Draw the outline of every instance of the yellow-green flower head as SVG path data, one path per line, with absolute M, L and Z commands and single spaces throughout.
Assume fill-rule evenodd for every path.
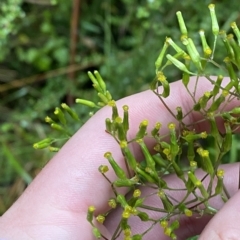
M 139 189 L 135 189 L 133 193 L 133 197 L 135 197 L 136 198 L 141 196 L 141 191 Z
M 131 212 L 128 210 L 124 210 L 122 213 L 122 217 L 125 219 L 127 219 L 131 216 Z
M 205 137 L 206 139 L 208 135 L 207 134 L 205 130 L 204 133 L 203 131 L 200 135 L 202 136 L 200 137 L 204 139 Z
M 88 210 L 89 212 L 93 212 L 97 209 L 93 206 L 89 206 Z
M 112 156 L 111 152 L 106 152 L 104 155 L 105 158 L 108 158 Z
M 124 105 L 123 108 L 124 111 L 128 111 L 129 109 L 130 108 L 126 105 Z
M 170 130 L 174 130 L 176 128 L 176 124 L 174 123 L 170 123 L 169 122 L 168 127 Z
M 193 213 L 192 212 L 191 210 L 186 208 L 184 211 L 184 213 L 187 217 L 191 217 Z
M 112 107 L 116 106 L 116 104 L 114 100 L 110 100 L 109 102 L 108 100 L 108 105 Z
M 166 220 L 162 220 L 161 222 L 160 220 L 160 225 L 165 229 L 167 226 L 168 228 L 168 221 Z
M 161 82 L 166 82 L 166 76 L 162 73 L 164 72 L 158 71 L 157 75 L 157 79 Z
M 224 176 L 224 170 L 222 169 L 218 169 L 217 171 L 217 175 L 219 178 L 223 178 Z
M 97 216 L 96 219 L 99 223 L 103 224 L 105 220 L 105 216 L 104 216 L 100 214 L 100 215 Z
M 116 200 L 113 198 L 112 198 L 108 200 L 108 205 L 112 208 L 114 208 L 112 209 L 116 208 L 117 204 Z
M 102 165 L 99 167 L 99 171 L 102 173 L 104 173 L 108 172 L 109 169 L 107 165 Z

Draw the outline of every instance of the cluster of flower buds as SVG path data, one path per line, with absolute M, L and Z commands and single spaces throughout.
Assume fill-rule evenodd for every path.
M 54 111 L 54 118 L 52 118 L 48 116 L 45 118 L 45 122 L 49 124 L 51 128 L 59 132 L 63 135 L 63 138 L 59 139 L 55 138 L 46 138 L 36 143 L 32 146 L 36 149 L 41 149 L 48 148 L 50 151 L 55 152 L 59 151 L 59 149 L 61 148 L 52 146 L 52 144 L 53 144 L 60 141 L 67 141 L 73 134 L 69 129 L 71 128 L 69 127 L 68 126 L 69 118 L 76 122 L 80 122 L 79 116 L 78 115 L 74 109 L 69 106 L 65 103 L 61 103 L 61 107 L 56 107 Z
M 126 163 L 121 166 L 110 152 L 104 154 L 117 178 L 112 182 L 107 176 L 109 165 L 103 165 L 99 167 L 99 171 L 111 185 L 115 197 L 108 200 L 109 211 L 95 217 L 98 222 L 103 223 L 108 214 L 118 206 L 122 209 L 120 223 L 111 239 L 117 239 L 120 235 L 126 240 L 142 239 L 158 222 L 163 229 L 163 232 L 172 239 L 177 239 L 176 231 L 180 226 L 180 221 L 175 217 L 182 215 L 186 217 L 201 216 L 205 213 L 212 214 L 218 212 L 210 204 L 209 200 L 219 194 L 225 203 L 228 199 L 228 194 L 224 186 L 224 170 L 219 167 L 225 154 L 230 151 L 232 144 L 232 136 L 240 123 L 240 107 L 229 110 L 225 110 L 228 103 L 234 98 L 239 97 L 239 79 L 235 69 L 240 69 L 240 32 L 235 22 L 230 25 L 238 41 L 235 41 L 233 34 L 226 35 L 224 31 L 219 30 L 214 4 L 210 4 L 209 7 L 212 24 L 213 43 L 211 47 L 206 38 L 204 30 L 199 31 L 202 47 L 202 51 L 197 48 L 189 34 L 181 12 L 176 13 L 181 33 L 182 47 L 175 43 L 172 38 L 167 37 L 162 49 L 155 63 L 156 71 L 156 77 L 149 86 L 176 120 L 168 124 L 168 134 L 161 135 L 162 124 L 158 121 L 152 130 L 148 131 L 148 120 L 143 120 L 139 125 L 139 129 L 134 138 L 128 139 L 129 124 L 128 119 L 128 106 L 123 106 L 123 117 L 119 116 L 118 109 L 115 102 L 107 97 L 101 97 L 102 103 L 97 105 L 109 105 L 112 109 L 112 117 L 106 119 L 106 130 L 118 142 Z M 168 69 L 171 65 L 177 68 L 182 72 L 182 82 L 193 100 L 192 109 L 184 114 L 182 107 L 178 106 L 175 112 L 167 106 L 164 100 L 170 95 L 171 88 L 167 78 Z M 226 67 L 225 72 L 229 77 L 229 82 L 223 85 L 223 77 L 220 73 L 216 80 L 206 73 L 206 68 L 208 64 L 219 67 L 214 58 L 218 39 L 222 40 L 227 55 L 224 61 Z M 195 95 L 198 80 L 192 93 L 189 89 L 190 76 L 203 76 L 212 83 L 212 88 L 197 99 Z M 210 127 L 209 132 L 197 132 L 194 127 L 198 122 L 186 125 L 185 118 L 193 112 L 198 112 L 202 117 L 202 121 L 206 121 Z M 173 172 L 184 186 L 182 199 L 175 200 L 174 192 L 180 190 L 169 187 L 163 176 Z M 131 225 L 129 219 L 139 217 L 143 223 L 147 221 L 151 223 L 148 229 L 140 233 L 132 233 Z M 138 144 L 143 156 L 142 162 L 137 160 L 129 147 L 131 143 Z M 156 143 L 153 154 L 146 144 L 145 137 L 155 138 Z M 90 75 L 95 87 L 99 93 L 101 84 L 96 82 L 102 79 L 95 74 L 97 79 Z M 148 205 L 146 199 L 154 196 L 159 199 L 159 203 L 155 205 Z M 216 118 L 221 118 L 225 131 L 224 135 L 219 129 Z M 132 195 L 127 197 L 121 194 L 121 187 L 128 188 Z M 149 211 L 161 212 L 161 218 L 152 218 Z M 146 196 L 140 192 L 145 188 L 152 189 L 152 193 Z M 198 167 L 206 174 L 201 179 L 197 172 Z M 92 224 L 94 233 L 98 231 L 93 223 L 93 217 L 87 220 Z M 173 55 L 167 54 L 170 46 L 176 53 Z M 100 237 L 106 238 L 100 233 Z

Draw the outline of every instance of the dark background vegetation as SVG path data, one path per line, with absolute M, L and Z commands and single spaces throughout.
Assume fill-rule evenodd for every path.
M 74 105 L 73 99 L 77 97 L 94 100 L 90 82 L 87 76 L 87 71 L 97 69 L 106 81 L 109 89 L 116 99 L 147 89 L 149 82 L 153 79 L 155 72 L 154 63 L 160 51 L 166 36 L 170 36 L 178 43 L 180 35 L 175 15 L 175 11 L 182 11 L 192 38 L 200 45 L 197 32 L 201 28 L 210 33 L 211 27 L 208 6 L 211 2 L 210 0 L 187 0 L 183 1 L 171 0 L 108 0 L 89 1 L 85 0 L 58 0 L 54 1 L 46 0 L 1 0 L 0 5 L 0 142 L 0 211 L 1 215 L 22 192 L 53 154 L 47 150 L 39 151 L 32 149 L 33 143 L 48 136 L 51 129 L 44 121 L 45 116 L 51 115 L 55 108 L 63 102 L 67 103 L 77 110 L 82 119 L 85 119 L 88 112 L 86 108 Z M 240 23 L 239 1 L 213 1 L 216 5 L 216 10 L 219 21 L 220 27 L 227 31 L 229 30 L 229 23 L 235 20 Z M 170 81 L 177 80 L 182 76 L 176 71 L 171 71 L 168 76 Z M 222 57 L 223 53 L 218 51 L 217 56 Z M 79 126 L 73 126 L 76 130 Z

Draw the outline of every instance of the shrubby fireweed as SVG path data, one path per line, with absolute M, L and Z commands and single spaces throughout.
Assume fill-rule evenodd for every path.
M 76 99 L 76 103 L 82 104 L 94 109 L 98 109 L 104 106 L 109 106 L 112 110 L 112 115 L 105 120 L 106 130 L 118 143 L 125 161 L 125 169 L 121 168 L 110 151 L 103 154 L 109 164 L 99 166 L 99 172 L 109 183 L 112 189 L 114 197 L 110 198 L 105 204 L 109 206 L 108 211 L 95 215 L 95 206 L 88 206 L 87 221 L 92 225 L 93 233 L 97 239 L 107 239 L 94 224 L 95 220 L 102 225 L 111 212 L 118 207 L 122 209 L 119 223 L 110 239 L 114 240 L 119 238 L 127 240 L 141 240 L 157 224 L 170 239 L 177 239 L 176 231 L 180 226 L 180 216 L 193 217 L 199 217 L 205 214 L 214 214 L 218 211 L 212 207 L 209 201 L 216 196 L 221 196 L 223 203 L 229 199 L 229 195 L 224 185 L 224 170 L 219 167 L 225 154 L 231 149 L 232 141 L 232 136 L 240 124 L 240 106 L 227 111 L 226 106 L 234 99 L 239 97 L 239 78 L 237 74 L 240 68 L 240 32 L 235 22 L 230 24 L 234 34 L 227 34 L 219 28 L 214 5 L 210 3 L 209 7 L 212 24 L 213 44 L 208 44 L 203 30 L 199 31 L 200 38 L 202 46 L 202 50 L 196 47 L 188 32 L 181 12 L 176 13 L 180 28 L 182 46 L 177 45 L 172 38 L 167 37 L 160 53 L 155 63 L 156 69 L 156 76 L 150 85 L 151 90 L 156 94 L 162 103 L 175 119 L 175 123 L 171 122 L 167 126 L 169 131 L 168 136 L 161 134 L 162 122 L 157 122 L 153 129 L 148 129 L 148 120 L 143 118 L 138 131 L 133 139 L 128 139 L 129 123 L 129 109 L 127 105 L 123 106 L 123 116 L 120 116 L 117 106 L 106 86 L 105 82 L 97 71 L 88 74 L 98 95 L 100 101 L 96 103 L 83 99 Z M 187 113 L 183 112 L 181 106 L 176 107 L 176 111 L 168 107 L 164 100 L 169 96 L 171 88 L 166 76 L 170 67 L 177 67 L 182 72 L 182 83 L 191 97 L 193 102 L 191 110 Z M 75 111 L 63 102 L 60 108 L 56 108 L 54 114 L 59 119 L 59 124 L 49 117 L 45 119 L 54 129 L 63 133 L 69 138 L 71 134 L 67 127 L 66 114 L 76 121 L 80 120 Z M 205 132 L 196 132 L 193 124 L 186 124 L 184 120 L 192 112 L 198 112 L 210 126 L 209 134 Z M 211 82 L 213 87 L 204 93 L 200 98 L 195 99 L 199 76 L 203 76 Z M 180 189 L 172 189 L 162 177 L 173 172 L 184 187 Z M 206 72 L 208 64 L 218 68 L 230 79 L 226 85 L 222 86 L 223 76 L 219 75 L 216 79 Z M 224 60 L 225 67 L 215 62 L 214 57 L 218 42 L 222 42 L 221 47 L 226 49 L 226 56 Z M 130 219 L 139 218 L 143 224 L 148 221 L 146 229 L 138 233 L 132 233 Z M 56 147 L 52 146 L 57 139 L 47 138 L 33 145 L 37 149 L 49 147 L 51 151 L 59 151 Z M 129 146 L 133 142 L 139 145 L 144 157 L 143 161 L 137 161 Z M 155 139 L 154 153 L 146 146 L 145 140 L 148 136 Z M 159 199 L 159 205 L 147 205 L 146 200 L 153 195 Z M 225 133 L 221 133 L 217 127 L 216 118 L 220 118 L 224 121 Z M 188 88 L 191 75 L 197 78 L 193 92 Z M 182 199 L 175 200 L 173 193 L 180 190 L 184 192 Z M 114 171 L 116 178 L 113 182 L 108 177 L 108 171 Z M 200 167 L 205 174 L 200 179 L 195 172 Z M 129 193 L 126 197 L 120 193 L 122 187 L 129 189 Z M 153 218 L 150 213 L 155 211 L 161 213 L 159 217 Z M 144 188 L 151 189 L 151 194 L 147 195 L 142 194 Z M 169 50 L 176 51 L 174 55 L 168 54 Z

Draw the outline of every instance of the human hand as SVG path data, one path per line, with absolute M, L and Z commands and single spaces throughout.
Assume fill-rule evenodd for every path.
M 39 239 L 77 240 L 82 239 L 95 239 L 92 233 L 92 226 L 86 221 L 87 210 L 90 205 L 94 205 L 99 213 L 107 209 L 106 202 L 112 195 L 111 186 L 98 171 L 98 167 L 107 161 L 103 156 L 105 152 L 110 151 L 119 164 L 123 166 L 123 158 L 118 145 L 105 130 L 105 119 L 111 115 L 111 109 L 105 107 L 97 113 L 77 132 L 42 170 L 22 195 L 0 219 L 0 239 L 18 240 Z M 181 226 L 177 233 L 180 240 L 200 233 L 205 228 L 198 240 L 239 239 L 240 233 L 239 221 L 240 217 L 240 194 L 238 190 L 239 174 L 239 164 L 224 165 L 225 175 L 224 181 L 229 192 L 233 197 L 223 206 L 219 198 L 213 199 L 212 203 L 214 207 L 221 209 L 208 224 L 210 217 L 194 218 L 181 218 Z M 126 104 L 129 106 L 130 120 L 130 140 L 137 131 L 139 124 L 144 118 L 149 120 L 149 130 L 158 121 L 162 122 L 163 128 L 174 119 L 151 91 L 147 91 L 123 99 L 117 102 L 120 107 Z M 184 112 L 188 112 L 192 102 L 190 97 L 179 81 L 172 84 L 170 97 L 166 101 L 170 109 L 174 109 L 178 106 L 182 106 Z M 105 225 L 101 227 L 101 231 L 109 238 L 117 223 L 117 209 L 107 220 Z M 160 227 L 156 225 L 143 239 L 167 239 Z M 197 94 L 197 98 L 210 87 L 210 83 L 204 79 L 199 80 Z M 176 176 L 167 176 L 166 180 L 177 188 L 178 184 Z M 200 116 L 196 114 L 187 117 L 186 122 L 196 122 Z M 197 131 L 207 130 L 208 126 L 203 122 L 196 125 Z M 133 145 L 132 150 L 137 158 L 142 158 L 138 147 Z M 138 223 L 133 224 L 132 230 L 137 232 L 142 230 Z M 109 170 L 108 176 L 111 180 L 115 179 L 115 174 Z M 148 145 L 153 147 L 153 140 L 148 140 Z M 180 198 L 181 193 L 175 197 Z M 166 127 L 163 132 L 167 133 Z M 235 103 L 231 103 L 232 108 Z

